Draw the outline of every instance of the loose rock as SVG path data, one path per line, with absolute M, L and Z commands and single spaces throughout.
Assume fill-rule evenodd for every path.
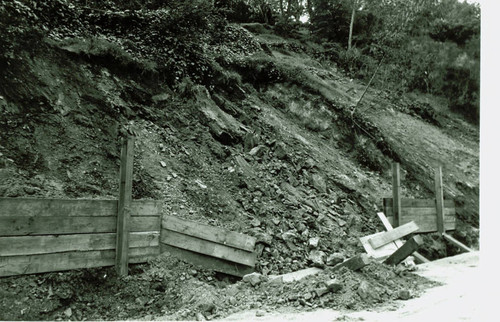
M 285 159 L 287 155 L 286 146 L 283 142 L 279 142 L 275 144 L 277 145 L 276 146 L 274 152 L 275 156 L 280 159 Z
M 325 282 L 325 285 L 329 291 L 334 292 L 340 291 L 343 287 L 343 286 L 339 281 L 335 279 L 332 279 Z
M 312 250 L 309 254 L 309 260 L 312 262 L 313 266 L 319 267 L 321 268 L 325 266 L 325 262 L 326 254 L 322 251 L 316 250 Z
M 257 146 L 253 148 L 249 151 L 249 155 L 255 156 L 259 157 L 260 156 L 264 153 L 263 147 L 259 145 L 260 146 Z
M 327 191 L 327 187 L 325 182 L 322 176 L 316 173 L 313 173 L 310 178 L 311 184 L 318 192 L 322 193 L 326 193 Z
M 64 313 L 68 318 L 72 316 L 72 310 L 73 309 L 69 308 L 65 310 Z
M 370 293 L 369 292 L 369 285 L 366 281 L 362 281 L 358 287 L 357 292 L 361 299 L 365 300 L 369 297 Z
M 308 243 L 311 248 L 317 248 L 319 243 L 320 238 L 318 237 L 312 237 L 314 238 L 310 238 Z
M 270 279 L 269 284 L 274 285 L 280 285 L 284 283 L 283 278 L 284 277 L 280 276 L 275 278 Z
M 341 253 L 333 253 L 329 255 L 326 261 L 326 264 L 329 266 L 334 266 L 338 264 L 343 262 L 345 258 L 344 257 Z
M 263 276 L 260 274 L 256 272 L 253 272 L 253 273 L 245 275 L 243 278 L 243 281 L 252 285 L 253 286 L 255 286 L 261 283 L 263 279 Z
M 405 300 L 411 299 L 410 298 L 411 296 L 409 290 L 405 290 L 407 289 L 398 291 L 398 299 Z
M 329 291 L 327 287 L 320 287 L 322 288 L 317 288 L 315 291 L 316 295 L 319 297 L 320 297 L 325 294 L 329 292 Z
M 24 191 L 28 194 L 31 195 L 35 194 L 37 190 L 35 188 L 31 187 L 24 187 Z
M 261 221 L 255 218 L 253 220 L 252 218 L 251 224 L 253 227 L 257 227 L 261 225 Z

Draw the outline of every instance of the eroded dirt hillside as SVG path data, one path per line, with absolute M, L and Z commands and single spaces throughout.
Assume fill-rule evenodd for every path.
M 128 131 L 137 135 L 134 169 L 133 198 L 152 198 L 165 200 L 164 212 L 257 236 L 260 246 L 257 270 L 265 274 L 282 274 L 310 266 L 308 240 L 313 237 L 320 237 L 318 249 L 328 254 L 339 253 L 346 258 L 363 251 L 357 238 L 383 229 L 375 213 L 382 209 L 382 198 L 391 196 L 391 162 L 403 164 L 402 191 L 405 197 L 433 198 L 433 167 L 443 165 L 445 198 L 454 198 L 457 203 L 458 227 L 454 237 L 477 248 L 479 169 L 478 128 L 451 114 L 439 100 L 431 97 L 408 96 L 370 88 L 361 104 L 353 109 L 365 86 L 344 76 L 335 66 L 315 58 L 318 47 L 300 39 L 285 39 L 276 35 L 271 29 L 257 26 L 222 25 L 215 36 L 207 35 L 200 39 L 205 56 L 191 58 L 185 68 L 207 66 L 199 80 L 170 68 L 168 42 L 154 27 L 164 13 L 155 11 L 131 12 L 94 11 L 68 6 L 56 1 L 54 5 L 29 5 L 1 1 L 2 13 L 25 24 L 3 30 L 10 33 L 0 52 L 0 197 L 110 198 L 118 195 L 119 139 Z M 428 235 L 422 254 L 434 258 L 455 254 L 459 251 L 444 243 L 439 235 Z M 29 23 L 44 32 L 22 31 Z

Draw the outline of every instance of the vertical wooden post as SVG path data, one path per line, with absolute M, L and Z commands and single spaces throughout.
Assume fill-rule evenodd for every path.
M 134 137 L 130 136 L 123 140 L 121 154 L 120 176 L 119 189 L 118 211 L 117 216 L 116 255 L 116 269 L 119 276 L 126 276 L 128 272 L 129 234 L 130 209 L 132 198 L 132 181 Z
M 435 194 L 436 200 L 437 220 L 437 224 L 438 232 L 443 233 L 445 232 L 444 225 L 444 202 L 443 195 L 442 174 L 442 170 L 441 166 L 438 166 L 435 171 Z
M 393 227 L 397 227 L 400 225 L 401 209 L 401 197 L 400 174 L 400 167 L 399 163 L 392 163 L 392 174 L 393 196 Z

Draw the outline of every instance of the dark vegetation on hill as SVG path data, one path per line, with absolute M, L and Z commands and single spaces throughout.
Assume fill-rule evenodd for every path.
M 265 274 L 281 274 L 310 266 L 308 240 L 320 236 L 319 250 L 348 257 L 363 251 L 357 238 L 383 229 L 374 212 L 381 209 L 381 199 L 391 195 L 390 163 L 397 161 L 403 166 L 402 190 L 405 197 L 433 198 L 433 167 L 443 165 L 445 198 L 456 199 L 458 224 L 454 237 L 477 248 L 479 216 L 479 133 L 479 8 L 454 1 L 357 1 L 351 48 L 346 50 L 353 2 L 340 0 L 280 1 L 222 1 L 98 0 L 0 1 L 0 197 L 111 198 L 118 194 L 119 140 L 127 130 L 137 133 L 133 198 L 165 199 L 165 212 L 254 235 L 260 242 L 257 270 Z M 117 280 L 102 281 L 102 271 L 79 272 L 75 279 L 86 286 L 80 290 L 72 289 L 70 275 L 45 274 L 40 277 L 10 278 L 2 310 L 5 319 L 56 319 L 71 306 L 77 319 L 129 318 L 183 312 L 171 318 L 194 318 L 197 309 L 191 300 L 198 291 L 220 297 L 220 311 L 203 314 L 217 316 L 265 301 L 265 296 L 245 290 L 238 300 L 226 298 L 227 278 L 214 279 L 211 272 L 174 271 L 179 264 L 171 260 L 167 266 L 173 272 L 165 274 L 160 263 L 138 266 L 122 294 L 114 301 Z M 322 306 L 344 308 L 372 305 L 396 297 L 395 286 L 374 287 L 378 299 L 361 300 L 347 287 L 345 302 L 334 297 Z M 456 254 L 459 250 L 443 241 L 438 234 L 427 234 L 422 253 L 432 259 Z M 271 290 L 274 305 L 295 305 L 298 299 L 275 303 L 292 289 Z M 24 302 L 7 292 L 24 295 L 36 299 L 28 313 L 19 313 Z M 86 303 L 96 301 L 98 283 L 106 287 L 95 308 L 87 310 Z M 355 105 L 378 66 L 374 81 L 360 104 Z M 382 276 L 373 267 L 362 274 Z M 348 281 L 355 290 L 361 275 Z M 309 15 L 308 23 L 297 22 L 302 15 Z M 45 292 L 54 293 L 47 307 Z M 33 290 L 29 283 L 38 283 L 40 292 Z

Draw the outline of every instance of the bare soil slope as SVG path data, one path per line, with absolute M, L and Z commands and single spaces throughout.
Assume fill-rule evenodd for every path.
M 457 200 L 459 227 L 454 237 L 477 248 L 478 224 L 478 129 L 450 112 L 435 98 L 399 95 L 371 88 L 356 110 L 351 109 L 365 86 L 344 76 L 333 64 L 314 59 L 314 47 L 308 41 L 281 38 L 268 29 L 255 35 L 238 25 L 226 25 L 217 39 L 206 39 L 204 58 L 215 71 L 212 84 L 203 86 L 186 78 L 182 80 L 152 61 L 155 52 L 159 63 L 169 55 L 152 23 L 161 19 L 162 12 L 91 12 L 57 2 L 37 6 L 1 1 L 2 12 L 25 18 L 9 44 L 0 53 L 0 197 L 110 198 L 118 194 L 119 140 L 127 131 L 137 134 L 133 197 L 165 200 L 164 212 L 257 236 L 260 245 L 257 270 L 265 274 L 282 274 L 310 266 L 308 240 L 319 236 L 319 249 L 327 254 L 338 253 L 347 258 L 363 251 L 357 238 L 383 229 L 374 212 L 381 209 L 381 198 L 391 196 L 390 163 L 400 161 L 405 172 L 402 182 L 404 196 L 432 198 L 434 165 L 444 165 L 445 197 Z M 128 280 L 117 280 L 110 269 L 2 279 L 2 319 L 111 319 L 174 314 L 172 318 L 194 318 L 197 311 L 213 317 L 267 301 L 267 289 L 250 290 L 249 300 L 222 298 L 233 279 L 181 266 L 171 258 L 167 264 L 140 265 Z M 439 235 L 429 235 L 422 253 L 432 259 L 456 254 L 458 250 L 444 243 Z M 382 286 L 376 301 L 360 301 L 363 307 L 396 298 L 397 285 Z M 346 293 L 358 288 L 361 281 L 379 273 L 369 271 L 346 278 Z M 206 308 L 194 296 L 199 293 L 214 294 Z M 20 32 L 28 21 L 47 34 Z M 355 306 L 360 297 L 355 293 L 350 301 L 323 305 Z M 296 305 L 300 298 L 288 299 L 284 302 L 268 302 L 273 305 Z M 274 294 L 275 298 L 285 298 L 286 289 Z M 394 273 L 393 269 L 380 268 L 380 272 Z M 120 28 L 131 28 L 135 33 L 124 32 Z

